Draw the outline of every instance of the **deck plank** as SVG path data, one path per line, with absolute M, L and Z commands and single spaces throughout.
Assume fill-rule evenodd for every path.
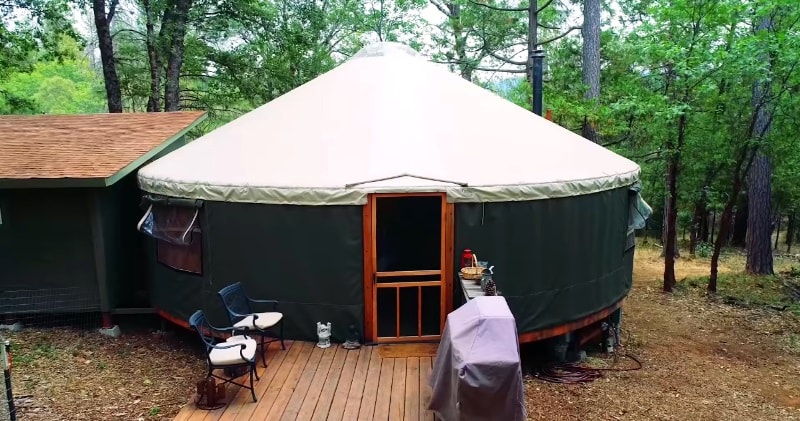
M 255 392 L 258 402 L 255 403 L 250 400 L 240 406 L 235 412 L 234 421 L 248 421 L 262 399 L 269 386 L 275 379 L 276 375 L 284 364 L 289 364 L 285 362 L 287 357 L 290 353 L 294 343 L 286 343 L 287 350 L 281 350 L 279 344 L 277 344 L 277 350 L 274 359 L 268 361 L 268 366 L 265 370 L 262 366 L 259 375 L 260 379 L 255 386 Z M 296 346 L 301 345 L 298 342 Z
M 370 362 L 372 353 L 374 352 L 374 347 L 362 347 L 352 380 L 343 415 L 343 420 L 353 420 L 358 419 L 359 411 L 361 405 Z
M 434 417 L 432 412 L 427 410 L 428 405 L 431 397 L 431 388 L 429 384 L 429 379 L 432 368 L 432 357 L 420 357 L 420 383 L 419 416 L 420 420 L 429 421 L 433 421 Z
M 329 421 L 337 421 L 342 419 L 347 399 L 352 382 L 359 357 L 364 350 L 363 348 L 356 350 L 346 350 L 347 352 L 344 366 L 343 366 L 336 390 L 326 419 Z
M 337 348 L 333 347 L 324 350 L 318 367 L 315 373 L 301 407 L 297 415 L 297 420 L 307 420 L 311 419 L 318 402 L 327 377 L 332 365 Z
M 258 420 L 268 420 L 272 421 L 280 419 L 292 395 L 297 384 L 304 371 L 313 351 L 316 347 L 309 343 L 305 343 L 304 346 L 288 374 L 282 387 L 277 395 L 271 408 L 266 417 L 262 416 Z
M 379 382 L 380 381 L 382 361 L 380 354 L 374 347 L 372 351 L 361 403 L 357 420 L 372 420 L 375 408 Z
M 320 364 L 324 349 L 314 347 L 310 357 L 287 403 L 282 415 L 281 419 L 291 421 L 296 420 L 312 381 Z
M 332 420 L 385 420 L 434 421 L 434 414 L 427 410 L 431 395 L 429 381 L 434 357 L 420 354 L 388 356 L 376 346 L 364 346 L 357 350 L 346 350 L 337 344 L 325 349 L 318 348 L 314 342 L 287 342 L 287 350 L 281 350 L 278 343 L 270 344 L 267 355 L 268 368 L 258 365 L 260 379 L 254 383 L 258 403 L 252 402 L 250 390 L 228 385 L 228 405 L 213 411 L 198 410 L 191 399 L 173 421 Z
M 194 402 L 194 396 L 187 401 L 187 402 L 181 409 L 176 416 L 172 421 L 187 421 L 192 415 L 196 409 Z
M 404 410 L 404 414 L 403 419 L 410 421 L 419 421 L 420 384 L 419 357 L 410 357 L 406 359 L 406 379 L 405 383 Z
M 276 396 L 278 395 L 298 357 L 307 346 L 307 342 L 295 342 L 287 351 L 282 364 L 274 373 L 267 386 L 263 391 L 261 396 L 257 395 L 258 399 L 258 403 L 255 407 L 251 406 L 247 409 L 250 409 L 248 420 L 257 421 L 263 420 L 272 407 Z
M 405 396 L 406 370 L 407 360 L 403 358 L 399 358 L 395 360 L 391 392 L 391 396 L 389 416 L 389 421 L 399 421 L 403 419 L 405 406 L 403 401 Z
M 245 392 L 247 401 L 252 402 L 249 390 L 233 384 L 228 383 L 226 386 L 226 403 L 223 407 L 212 410 L 198 410 L 206 415 L 201 418 L 197 416 L 190 418 L 189 421 L 201 420 L 204 421 L 210 421 L 231 420 L 242 406 L 246 402 L 243 397 Z M 275 356 L 275 350 L 272 349 L 272 343 L 267 344 L 267 358 L 268 364 Z M 249 373 L 236 379 L 236 382 L 249 383 Z M 264 371 L 263 367 L 257 364 L 256 371 Z M 258 384 L 258 381 L 254 379 L 254 386 Z M 231 413 L 233 417 L 226 415 L 226 413 Z M 218 383 L 222 380 L 216 379 Z M 260 357 L 257 353 L 256 358 Z
M 377 391 L 376 402 L 374 411 L 373 420 L 389 420 L 389 414 L 394 367 L 396 359 L 388 359 L 382 359 L 381 364 L 380 378 Z
M 323 421 L 327 419 L 329 410 L 340 378 L 348 351 L 337 345 L 335 356 L 319 398 L 312 417 L 313 420 Z
M 235 420 L 239 412 L 246 409 L 244 408 L 248 403 L 255 404 L 252 400 L 251 392 L 245 388 L 238 388 L 238 392 L 231 397 L 222 414 L 219 418 L 219 421 L 230 421 Z M 266 357 L 268 367 L 265 369 L 258 361 L 256 368 L 260 380 L 254 380 L 254 385 L 256 388 L 256 396 L 258 396 L 258 392 L 257 388 L 261 382 L 268 381 L 263 379 L 265 374 L 269 369 L 269 366 L 273 364 L 282 352 L 279 343 L 274 342 L 267 345 L 267 353 Z M 229 384 L 229 389 L 226 393 L 234 393 Z M 256 354 L 256 359 L 260 356 Z M 245 378 L 248 383 L 249 379 Z

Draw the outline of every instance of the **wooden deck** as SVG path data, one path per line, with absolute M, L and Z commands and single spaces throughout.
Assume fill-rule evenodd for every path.
M 432 356 L 411 356 L 392 358 L 382 358 L 379 346 L 368 346 L 355 350 L 346 350 L 337 345 L 323 350 L 308 342 L 287 342 L 285 350 L 281 350 L 279 343 L 272 343 L 268 350 L 267 369 L 258 362 L 260 380 L 255 382 L 255 391 L 258 401 L 253 403 L 249 389 L 228 385 L 227 405 L 217 410 L 201 410 L 196 408 L 193 399 L 180 411 L 175 420 L 207 421 L 222 420 L 434 420 L 433 414 L 425 410 L 430 397 L 428 378 L 433 362 Z

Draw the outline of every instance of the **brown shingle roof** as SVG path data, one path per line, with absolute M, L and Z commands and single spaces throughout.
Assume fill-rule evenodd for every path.
M 167 112 L 163 113 L 127 113 L 74 115 L 0 116 L 0 179 L 21 180 L 32 179 L 108 179 L 138 159 L 152 152 L 165 142 L 202 119 L 204 112 Z

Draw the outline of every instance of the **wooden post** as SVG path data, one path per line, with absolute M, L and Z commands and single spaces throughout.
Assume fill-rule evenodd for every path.
M 99 300 L 99 304 L 102 317 L 102 328 L 107 329 L 114 327 L 110 312 L 110 306 L 108 294 L 107 276 L 106 255 L 104 231 L 103 227 L 101 191 L 97 190 L 89 193 L 89 197 L 91 213 L 91 228 L 95 265 L 95 275 L 97 284 Z

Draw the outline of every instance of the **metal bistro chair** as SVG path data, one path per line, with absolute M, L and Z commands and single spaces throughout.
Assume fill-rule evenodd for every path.
M 197 331 L 206 347 L 208 368 L 208 373 L 206 379 L 213 377 L 220 379 L 225 383 L 235 384 L 251 390 L 253 401 L 257 401 L 253 385 L 253 378 L 260 380 L 256 371 L 256 361 L 255 356 L 257 345 L 255 340 L 246 336 L 233 336 L 223 343 L 214 344 L 213 332 L 230 332 L 232 327 L 218 328 L 211 325 L 202 310 L 198 310 L 190 317 L 189 324 Z M 237 368 L 247 368 L 249 372 L 249 387 L 233 380 L 239 376 L 223 377 L 213 373 L 215 369 L 223 369 L 223 372 Z
M 283 335 L 283 314 L 278 311 L 278 300 L 260 300 L 248 298 L 240 281 L 219 290 L 218 294 L 228 314 L 231 324 L 236 331 L 242 332 L 246 335 L 256 335 L 260 336 L 262 362 L 266 368 L 266 344 L 280 340 L 282 349 L 285 350 Z M 271 304 L 272 312 L 253 312 L 250 304 Z M 279 330 L 278 340 L 269 335 L 269 331 L 277 326 Z M 268 335 L 270 340 L 264 341 Z

